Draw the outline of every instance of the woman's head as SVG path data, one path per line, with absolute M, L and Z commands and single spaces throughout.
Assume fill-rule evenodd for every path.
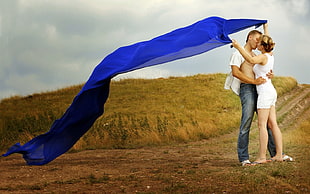
M 262 35 L 259 42 L 258 48 L 261 52 L 263 49 L 267 52 L 271 52 L 274 48 L 275 44 L 270 36 L 266 35 Z

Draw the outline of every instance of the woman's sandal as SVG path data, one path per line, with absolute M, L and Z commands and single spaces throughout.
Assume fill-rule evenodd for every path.
M 269 160 L 273 162 L 283 162 L 283 157 L 282 159 L 274 158 L 270 158 Z
M 259 158 L 259 160 L 264 160 L 266 161 L 261 162 L 257 161 L 252 162 L 253 167 L 254 166 L 259 164 L 263 164 L 271 162 L 273 160 L 265 160 L 267 159 L 265 158 Z

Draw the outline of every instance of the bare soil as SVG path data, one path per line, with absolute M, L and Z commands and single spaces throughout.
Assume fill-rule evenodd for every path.
M 147 147 L 136 149 L 116 149 L 90 150 L 73 153 L 66 153 L 47 165 L 41 166 L 28 166 L 19 154 L 0 159 L 0 193 L 6 193 L 240 193 L 246 185 L 239 181 L 234 181 L 234 173 L 238 174 L 235 179 L 241 180 L 240 172 L 249 173 L 253 167 L 241 167 L 237 159 L 236 146 L 238 129 L 232 133 L 201 141 L 174 145 L 154 147 Z M 310 114 L 309 110 L 310 100 L 310 88 L 300 85 L 293 91 L 278 99 L 278 106 L 282 107 L 278 112 L 278 117 L 285 117 L 279 124 L 281 128 L 286 133 L 292 130 Z M 310 180 L 307 176 L 304 183 L 294 184 L 282 183 L 286 193 L 305 193 L 310 192 L 310 186 L 306 184 Z M 289 153 L 298 159 L 299 153 Z M 259 140 L 251 138 L 250 144 Z M 256 123 L 252 123 L 254 129 Z

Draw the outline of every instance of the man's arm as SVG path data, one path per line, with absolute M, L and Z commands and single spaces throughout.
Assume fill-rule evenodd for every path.
M 269 36 L 268 23 L 266 23 L 264 24 L 263 25 L 264 34 Z M 270 72 L 269 71 L 266 75 L 269 79 L 273 79 L 274 75 L 273 71 L 271 69 Z
M 266 80 L 265 79 L 261 77 L 256 79 L 253 79 L 247 76 L 243 73 L 242 72 L 238 66 L 232 65 L 231 64 L 232 71 L 232 75 L 237 78 L 243 82 L 250 84 L 260 85 L 261 84 L 266 82 Z
M 263 26 L 264 34 L 269 36 L 268 25 L 268 23 L 267 23 L 263 24 Z

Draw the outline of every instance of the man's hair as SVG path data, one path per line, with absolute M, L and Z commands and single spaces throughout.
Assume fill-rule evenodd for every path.
M 249 36 L 251 36 L 257 34 L 262 35 L 262 32 L 261 32 L 257 30 L 253 30 L 249 32 L 247 36 L 246 42 L 248 42 Z

